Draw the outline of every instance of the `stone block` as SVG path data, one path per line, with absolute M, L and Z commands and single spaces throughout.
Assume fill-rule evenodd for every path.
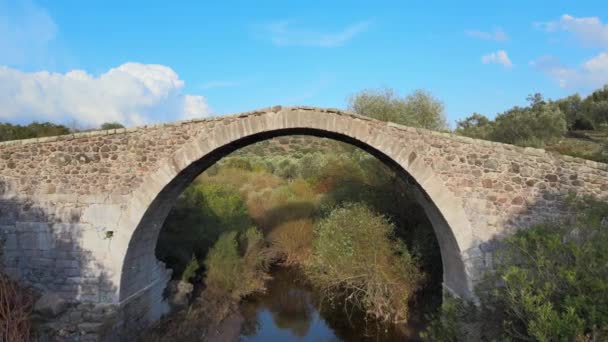
M 60 269 L 78 269 L 80 268 L 80 264 L 78 261 L 74 260 L 65 260 L 59 259 L 55 261 L 55 266 Z
M 42 295 L 36 302 L 34 306 L 34 311 L 39 314 L 45 317 L 52 318 L 56 317 L 67 309 L 69 305 L 65 300 L 55 293 L 51 293 L 47 292 Z

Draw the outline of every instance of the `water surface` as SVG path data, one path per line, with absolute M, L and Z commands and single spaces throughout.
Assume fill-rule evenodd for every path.
M 283 268 L 273 272 L 273 278 L 268 284 L 267 293 L 254 296 L 244 301 L 241 306 L 241 313 L 245 318 L 241 331 L 240 341 L 249 342 L 292 341 L 345 341 L 349 342 L 368 341 L 419 341 L 418 334 L 422 326 L 422 322 L 417 322 L 413 317 L 410 324 L 394 325 L 385 326 L 368 319 L 360 312 L 346 312 L 340 307 L 333 307 L 327 303 L 323 304 L 318 295 L 302 281 L 303 277 L 301 273 L 295 269 Z

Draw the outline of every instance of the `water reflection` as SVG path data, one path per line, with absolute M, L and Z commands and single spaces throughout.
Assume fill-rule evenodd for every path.
M 240 341 L 386 341 L 416 341 L 419 329 L 416 324 L 393 326 L 385 326 L 366 320 L 362 313 L 356 312 L 348 314 L 341 308 L 328 305 L 320 305 L 319 299 L 312 290 L 301 281 L 302 277 L 301 273 L 293 269 L 281 269 L 273 273 L 273 280 L 269 281 L 267 293 L 250 298 L 241 304 L 241 313 L 245 319 L 242 327 Z

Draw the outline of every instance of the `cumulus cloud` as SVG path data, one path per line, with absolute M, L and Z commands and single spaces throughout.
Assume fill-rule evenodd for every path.
M 92 75 L 82 70 L 73 70 L 64 74 L 45 71 L 29 73 L 0 65 L 0 119 L 11 120 L 22 119 L 61 122 L 75 121 L 83 125 L 97 126 L 104 122 L 117 121 L 127 125 L 139 125 L 149 122 L 174 120 L 205 116 L 209 115 L 210 110 L 204 97 L 181 93 L 184 83 L 172 69 L 162 65 L 131 63 L 126 63 L 97 76 Z
M 466 30 L 465 33 L 468 36 L 479 39 L 492 41 L 503 42 L 509 40 L 509 36 L 505 33 L 503 29 L 498 27 L 491 31 L 471 30 Z
M 579 41 L 585 46 L 590 47 L 598 47 L 603 48 L 608 47 L 608 24 L 603 24 L 601 20 L 597 17 L 576 17 L 566 14 L 556 21 L 542 23 L 538 23 L 535 25 L 549 32 L 564 31 L 574 34 Z
M 506 51 L 504 50 L 500 50 L 495 52 L 484 55 L 481 58 L 482 63 L 485 64 L 495 63 L 503 65 L 505 67 L 509 68 L 513 65 Z
M 55 23 L 49 14 L 42 8 L 28 1 L 0 1 L 0 64 L 9 65 L 21 65 L 41 58 L 45 55 L 50 43 L 56 39 L 58 29 Z
M 556 81 L 562 88 L 584 88 L 591 89 L 603 86 L 604 84 L 608 84 L 608 53 L 604 52 L 586 61 L 577 67 L 572 67 L 564 66 L 557 58 L 550 56 L 545 56 L 531 62 L 530 65 L 543 72 Z
M 326 47 L 335 47 L 342 46 L 359 34 L 367 30 L 370 25 L 370 21 L 362 21 L 354 23 L 337 32 L 323 32 L 309 28 L 297 27 L 291 22 L 285 20 L 271 23 L 265 26 L 264 30 L 266 36 L 270 39 L 272 43 L 278 46 L 303 46 Z

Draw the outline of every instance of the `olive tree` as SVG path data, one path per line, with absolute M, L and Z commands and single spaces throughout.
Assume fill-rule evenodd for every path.
M 410 94 L 404 97 L 397 95 L 393 89 L 386 88 L 378 90 L 364 90 L 352 96 L 349 101 L 349 110 L 361 115 L 384 121 L 389 121 L 409 126 L 425 128 L 435 130 L 440 130 L 447 129 L 443 103 L 429 92 L 424 90 L 416 90 Z

